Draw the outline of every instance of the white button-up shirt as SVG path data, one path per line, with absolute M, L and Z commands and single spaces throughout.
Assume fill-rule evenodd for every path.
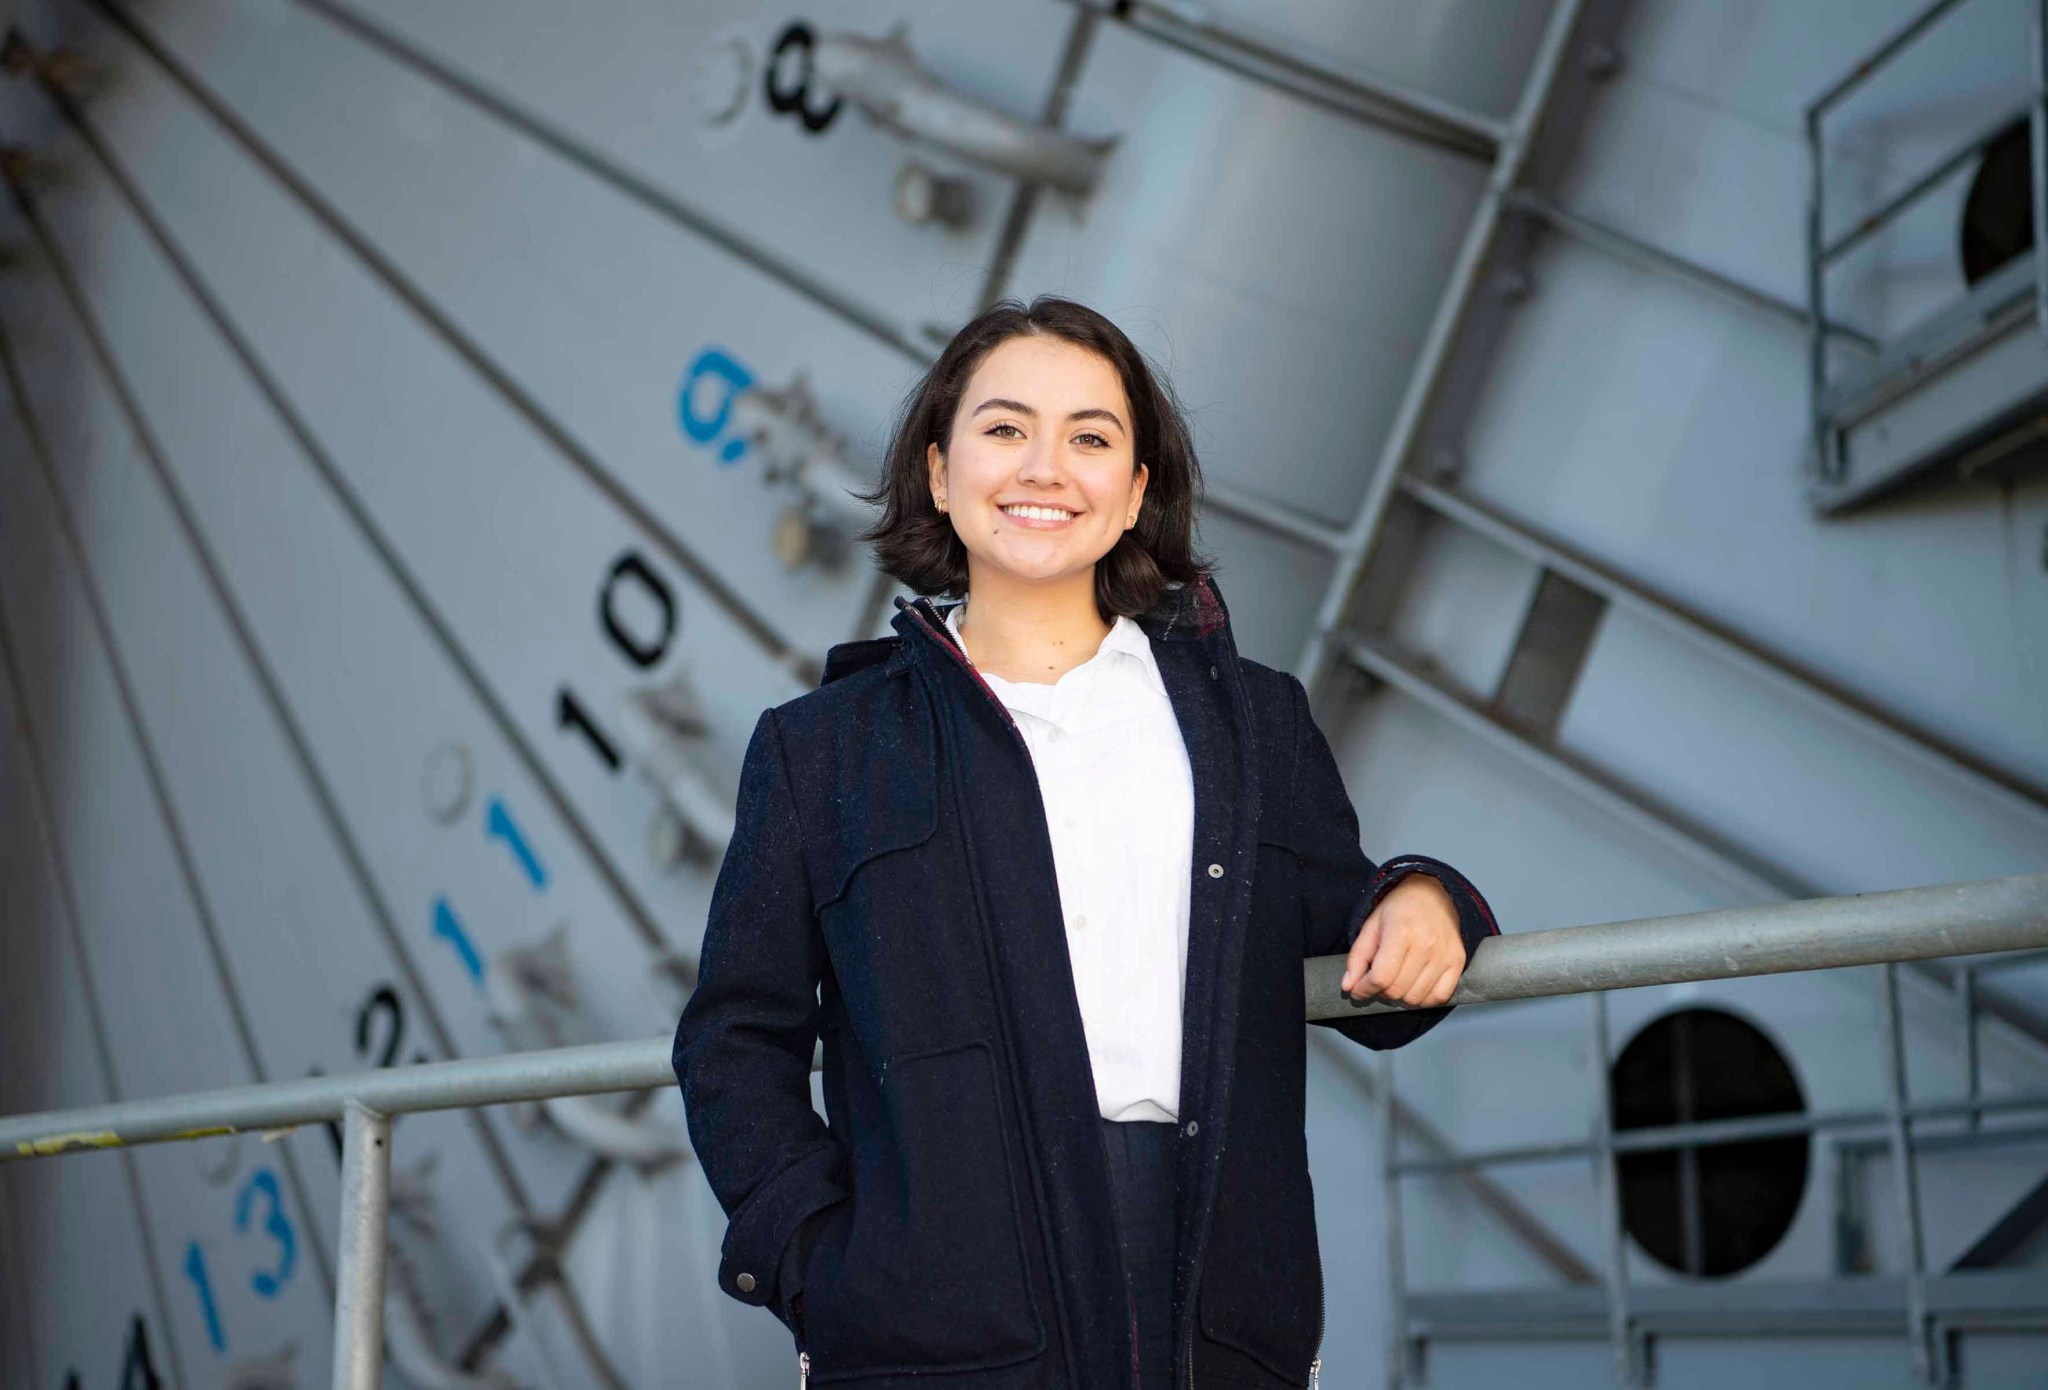
M 1013 714 L 1033 758 L 1048 824 L 1072 970 L 1102 1117 L 1113 1120 L 1177 1120 L 1191 879 L 1193 788 L 1190 761 L 1148 637 L 1134 621 L 1120 614 L 1095 655 L 1050 684 L 1009 681 L 983 671 L 982 677 Z M 950 609 L 947 622 L 957 640 L 964 603 Z

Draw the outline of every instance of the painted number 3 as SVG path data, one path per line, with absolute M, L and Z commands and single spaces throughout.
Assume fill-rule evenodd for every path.
M 287 1216 L 276 1174 L 269 1167 L 256 1168 L 238 1192 L 235 1205 L 236 1231 L 249 1234 L 257 1224 L 277 1249 L 272 1266 L 254 1269 L 249 1276 L 252 1288 L 265 1300 L 277 1298 L 291 1277 L 297 1259 L 294 1227 Z M 197 1240 L 189 1241 L 183 1270 L 193 1284 L 209 1342 L 216 1352 L 226 1352 L 227 1343 L 203 1248 Z
M 241 1232 L 248 1232 L 260 1198 L 263 1204 L 262 1230 L 277 1245 L 276 1263 L 270 1270 L 258 1269 L 251 1274 L 251 1284 L 259 1295 L 267 1299 L 275 1299 L 289 1279 L 295 1263 L 296 1251 L 293 1228 L 285 1213 L 276 1177 L 272 1170 L 263 1167 L 255 1172 L 241 1190 L 236 1204 L 236 1229 Z

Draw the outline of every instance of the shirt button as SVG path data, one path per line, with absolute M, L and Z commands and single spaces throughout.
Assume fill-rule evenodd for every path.
M 1086 928 L 1088 920 L 1085 915 L 1076 915 L 1075 924 L 1078 928 Z
M 1224 872 L 1223 866 L 1219 863 L 1211 863 L 1208 867 L 1208 873 L 1211 878 L 1219 878 L 1223 876 Z
M 735 1282 L 741 1292 L 753 1292 L 757 1285 L 756 1278 L 751 1273 L 743 1272 L 737 1275 Z

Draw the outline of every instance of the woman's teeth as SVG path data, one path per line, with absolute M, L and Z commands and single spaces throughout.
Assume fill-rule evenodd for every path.
M 1047 507 L 1027 506 L 1009 506 L 1000 508 L 1005 514 L 1015 517 L 1049 521 L 1064 521 L 1074 514 L 1063 509 Z

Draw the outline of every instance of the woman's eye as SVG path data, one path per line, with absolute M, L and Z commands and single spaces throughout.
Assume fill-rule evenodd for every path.
M 1014 425 L 1007 422 L 1002 422 L 990 428 L 986 433 L 993 435 L 1002 430 L 1009 430 L 1014 433 L 1021 434 Z
M 1109 441 L 1102 435 L 1090 432 L 1077 437 L 1079 441 L 1090 441 L 1096 447 L 1109 448 Z

